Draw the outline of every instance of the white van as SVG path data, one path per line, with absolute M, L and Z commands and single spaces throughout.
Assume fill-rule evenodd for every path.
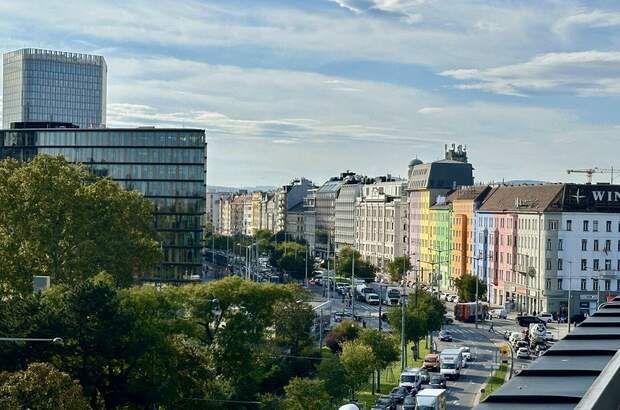
M 445 349 L 440 354 L 440 374 L 444 376 L 449 379 L 455 379 L 459 377 L 462 366 L 464 361 L 461 349 Z
M 416 398 L 416 409 L 423 410 L 447 410 L 446 393 L 446 389 L 423 389 L 417 393 Z

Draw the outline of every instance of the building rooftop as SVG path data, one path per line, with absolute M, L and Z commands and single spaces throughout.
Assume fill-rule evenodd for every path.
M 537 359 L 525 370 L 518 374 L 492 394 L 476 408 L 480 410 L 533 409 L 607 409 L 616 408 L 620 398 L 620 345 L 620 295 L 611 302 L 603 304 L 599 310 L 585 320 L 563 339 L 556 343 L 542 356 Z
M 558 210 L 563 186 L 562 184 L 548 184 L 544 185 L 499 186 L 494 188 L 486 198 L 478 210 L 482 212 L 488 211 L 493 212 L 503 211 L 534 212 L 543 212 L 551 210 Z

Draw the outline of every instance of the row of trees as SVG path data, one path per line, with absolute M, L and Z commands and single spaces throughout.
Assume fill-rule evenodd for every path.
M 250 402 L 269 402 L 282 393 L 292 377 L 305 377 L 316 372 L 315 361 L 301 358 L 320 357 L 309 332 L 314 317 L 311 308 L 301 300 L 308 296 L 296 286 L 286 285 L 258 284 L 232 277 L 206 284 L 158 289 L 148 286 L 118 289 L 110 275 L 101 274 L 72 286 L 57 285 L 41 294 L 5 297 L 0 309 L 0 332 L 5 335 L 48 338 L 63 337 L 63 344 L 3 344 L 0 350 L 0 368 L 9 372 L 0 377 L 0 403 L 14 401 L 35 408 L 42 408 L 26 400 L 27 396 L 38 397 L 28 391 L 38 389 L 36 382 L 29 386 L 22 381 L 50 374 L 40 381 L 47 390 L 57 389 L 55 395 L 46 399 L 51 403 L 61 403 L 64 396 L 78 397 L 81 389 L 87 407 L 105 408 L 161 406 L 165 408 L 229 408 L 228 403 L 236 403 L 235 408 L 258 408 Z M 78 380 L 77 387 L 66 380 Z M 37 363 L 47 363 L 42 371 Z

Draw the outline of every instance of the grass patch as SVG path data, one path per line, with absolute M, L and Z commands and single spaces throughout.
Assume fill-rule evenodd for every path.
M 356 398 L 359 403 L 362 404 L 364 409 L 371 408 L 379 395 L 388 394 L 392 389 L 398 385 L 401 368 L 401 360 L 394 362 L 381 372 L 381 384 L 380 393 L 372 394 L 372 383 L 370 383 L 361 391 L 356 394 Z M 427 349 L 424 339 L 422 339 L 419 344 L 420 350 L 419 354 L 420 358 L 418 361 L 414 361 L 411 349 L 412 343 L 409 344 L 407 348 L 407 367 L 421 367 L 425 356 L 430 352 L 430 348 Z
M 487 379 L 487 383 L 485 388 L 485 392 L 481 395 L 481 402 L 483 401 L 491 394 L 505 383 L 505 379 L 508 367 L 507 363 L 502 363 L 499 368 L 495 373 L 495 374 Z

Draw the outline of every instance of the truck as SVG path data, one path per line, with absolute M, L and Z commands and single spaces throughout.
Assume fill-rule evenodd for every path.
M 374 293 L 373 289 L 370 287 L 364 284 L 359 284 L 355 286 L 354 291 L 355 299 L 359 301 L 365 302 L 366 300 L 366 294 L 369 293 Z
M 528 336 L 530 347 L 533 351 L 537 346 L 542 345 L 547 345 L 546 336 L 546 330 L 547 330 L 545 325 L 540 323 L 533 323 L 529 325 Z
M 399 304 L 401 295 L 400 291 L 397 287 L 393 286 L 389 286 L 375 282 L 371 282 L 370 286 L 373 290 L 379 297 L 382 304 L 389 306 L 394 306 Z
M 454 307 L 454 315 L 455 319 L 464 322 L 474 322 L 476 315 L 476 302 L 470 302 L 468 303 L 456 303 Z M 487 316 L 488 312 L 488 306 L 484 304 L 478 302 L 477 312 L 478 320 L 483 320 Z
M 446 389 L 423 389 L 417 393 L 416 398 L 416 410 L 447 410 Z
M 448 379 L 455 379 L 459 377 L 462 366 L 464 361 L 461 349 L 444 349 L 440 354 L 440 374 L 444 376 Z

